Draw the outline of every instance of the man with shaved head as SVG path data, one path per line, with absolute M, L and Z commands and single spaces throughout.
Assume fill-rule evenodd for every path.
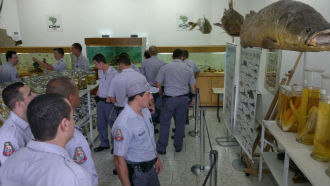
M 92 183 L 94 186 L 98 185 L 98 177 L 92 157 L 90 148 L 86 139 L 81 132 L 79 126 L 75 126 L 74 134 L 70 141 L 66 144 L 65 148 L 68 152 L 70 157 L 78 164 L 82 166 L 92 177 Z M 56 93 L 61 95 L 68 99 L 70 103 L 73 110 L 75 110 L 80 104 L 79 90 L 77 86 L 70 78 L 64 77 L 59 77 L 49 81 L 46 88 L 46 93 Z
M 153 45 L 149 47 L 149 53 L 151 57 L 142 62 L 141 72 L 146 78 L 148 82 L 151 86 L 156 86 L 156 84 L 155 80 L 159 70 L 160 70 L 160 68 L 166 64 L 165 62 L 161 60 L 157 57 L 158 53 L 158 48 L 155 46 Z M 155 112 L 152 116 L 153 120 L 155 123 L 159 123 L 160 109 L 161 101 L 160 97 L 158 93 L 157 93 L 153 95 L 155 104 L 155 108 L 156 108 Z M 156 129 L 155 132 L 157 132 Z

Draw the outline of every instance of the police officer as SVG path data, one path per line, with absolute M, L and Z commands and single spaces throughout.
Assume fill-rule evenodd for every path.
M 109 117 L 110 114 L 114 108 L 114 106 L 110 101 L 110 99 L 107 100 L 107 96 L 109 93 L 109 87 L 111 83 L 114 78 L 118 73 L 118 72 L 106 63 L 106 61 L 105 57 L 101 54 L 96 54 L 93 58 L 94 63 L 96 68 L 98 69 L 99 83 L 99 88 L 97 94 L 98 98 L 97 102 L 97 126 L 99 135 L 99 139 L 101 143 L 99 147 L 94 148 L 94 152 L 98 152 L 110 148 L 110 146 L 108 138 L 108 125 L 109 123 L 111 128 L 112 127 L 113 121 L 110 120 Z
M 7 63 L 6 63 L 1 66 L 0 67 L 0 83 L 7 82 L 15 82 L 18 77 L 19 79 L 19 75 L 16 68 L 13 66 L 17 65 L 19 60 L 18 59 L 17 53 L 14 51 L 7 51 L 6 53 L 6 57 Z
M 155 79 L 160 68 L 166 64 L 165 62 L 161 60 L 157 57 L 158 51 L 157 47 L 155 46 L 150 46 L 149 49 L 149 53 L 151 56 L 151 57 L 142 62 L 141 72 L 146 78 L 149 84 L 153 86 L 157 86 L 156 85 Z M 155 114 L 151 115 L 153 116 L 153 121 L 159 123 L 160 110 L 161 104 L 161 99 L 158 93 L 153 95 L 154 97 L 155 105 L 156 111 L 155 109 Z M 154 131 L 157 132 L 159 131 Z
M 122 184 L 123 185 L 155 186 L 160 185 L 157 174 L 161 173 L 162 167 L 161 162 L 156 151 L 156 147 L 154 139 L 154 128 L 153 126 L 150 112 L 148 108 L 150 102 L 153 98 L 151 94 L 158 92 L 158 89 L 149 85 L 145 78 L 138 78 L 133 81 L 129 82 L 126 87 L 128 99 L 128 104 L 126 104 L 124 109 L 116 120 L 112 130 L 115 141 L 114 142 L 114 158 L 117 171 Z
M 62 48 L 54 48 L 54 56 L 57 61 L 55 64 L 47 64 L 45 60 L 43 61 L 38 60 L 37 58 L 33 57 L 32 60 L 37 63 L 42 67 L 48 70 L 57 71 L 62 71 L 66 70 L 66 62 L 64 58 L 64 49 Z
M 57 94 L 47 94 L 36 97 L 29 105 L 27 112 L 28 121 L 35 139 L 28 142 L 27 147 L 22 148 L 6 161 L 0 169 L 0 179 L 2 185 L 72 185 L 91 185 L 90 175 L 80 166 L 75 163 L 69 156 L 67 152 L 64 148 L 66 144 L 72 137 L 74 130 L 74 126 L 73 111 L 68 101 L 63 97 Z
M 77 43 L 73 43 L 75 44 L 72 44 L 72 53 L 74 56 L 73 67 L 75 71 L 80 70 L 87 71 L 89 66 L 89 62 L 87 58 L 82 54 L 82 48 L 81 44 Z
M 121 53 L 118 58 L 118 65 L 121 72 L 113 79 L 110 86 L 109 91 L 108 97 L 111 101 L 116 107 L 116 113 L 112 113 L 111 116 L 111 120 L 115 121 L 116 118 L 122 110 L 127 103 L 126 89 L 127 83 L 137 78 L 145 78 L 142 74 L 136 71 L 131 68 L 131 63 L 129 55 L 126 53 Z
M 88 143 L 86 139 L 81 132 L 81 128 L 79 126 L 75 126 L 75 131 L 74 129 L 73 137 L 68 142 L 65 147 L 71 158 L 75 162 L 83 167 L 91 176 L 92 181 L 92 185 L 97 186 L 98 184 L 98 176 L 95 167 L 90 148 Z M 66 77 L 59 77 L 49 81 L 46 87 L 46 93 L 56 93 L 61 95 L 65 97 L 70 103 L 73 110 L 75 110 L 80 104 L 79 90 L 76 84 L 70 79 Z
M 191 60 L 187 58 L 189 58 L 189 52 L 187 50 L 183 50 L 184 55 L 184 59 L 183 62 L 187 65 L 193 70 L 195 77 L 195 79 L 198 75 L 200 71 L 199 67 Z
M 0 149 L 4 151 L 0 153 L 0 166 L 11 156 L 20 149 L 26 146 L 26 145 L 33 137 L 31 131 L 30 126 L 27 121 L 26 113 L 28 105 L 35 96 L 29 87 L 20 82 L 18 82 L 10 85 L 5 88 L 2 93 L 2 98 L 6 106 L 11 110 L 9 118 L 5 121 L 4 125 L 0 129 Z
M 160 119 L 160 133 L 159 138 L 157 144 L 157 150 L 159 154 L 165 154 L 168 143 L 169 130 L 172 116 L 174 116 L 175 126 L 174 145 L 176 152 L 180 152 L 182 150 L 184 131 L 187 110 L 188 108 L 188 103 L 189 87 L 190 85 L 191 92 L 195 95 L 195 87 L 196 81 L 193 74 L 192 70 L 188 66 L 183 63 L 183 51 L 179 49 L 175 49 L 173 53 L 173 61 L 170 63 L 162 67 L 161 68 L 156 78 L 156 83 L 158 88 L 164 85 L 164 91 L 162 109 Z

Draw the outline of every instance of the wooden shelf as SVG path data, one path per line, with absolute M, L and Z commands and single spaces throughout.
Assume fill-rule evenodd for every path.
M 226 50 L 226 46 L 224 45 L 209 45 L 207 46 L 157 46 L 159 54 L 160 53 L 171 53 L 176 49 L 188 50 L 191 54 L 191 52 L 195 53 L 204 52 L 225 52 Z
M 10 50 L 13 50 L 17 52 L 18 53 L 52 53 L 54 52 L 54 48 L 63 48 L 65 53 L 71 53 L 71 46 L 56 46 L 40 47 L 42 46 L 36 47 L 31 47 L 28 46 L 24 47 L 0 47 L 0 53 L 5 53 Z
M 146 42 L 146 38 L 85 38 L 85 44 L 88 46 L 145 46 Z

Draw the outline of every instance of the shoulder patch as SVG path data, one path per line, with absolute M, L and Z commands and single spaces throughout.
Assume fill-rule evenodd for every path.
M 5 156 L 11 156 L 15 151 L 14 146 L 13 148 L 12 144 L 8 141 L 4 143 L 3 154 Z
M 75 151 L 74 160 L 77 164 L 83 164 L 87 159 L 86 155 L 81 146 L 77 147 L 76 147 Z
M 115 133 L 114 139 L 117 141 L 122 141 L 124 138 L 120 129 L 117 129 Z

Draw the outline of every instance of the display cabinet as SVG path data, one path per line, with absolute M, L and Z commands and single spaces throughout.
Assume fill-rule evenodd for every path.
M 54 58 L 53 49 L 56 48 L 63 48 L 65 53 L 64 54 L 64 58 L 66 61 L 67 65 L 67 69 L 72 69 L 73 57 L 71 53 L 71 47 L 61 47 L 57 46 L 51 47 L 30 47 L 26 46 L 28 47 L 0 47 L 1 60 L 4 64 L 6 61 L 5 53 L 10 50 L 16 51 L 18 55 L 19 61 L 17 65 L 15 66 L 22 77 L 23 76 L 30 75 L 33 73 L 41 73 L 33 67 L 33 63 L 32 58 L 35 57 L 39 59 L 40 60 L 45 59 L 47 63 L 52 64 L 56 63 L 58 61 Z
M 197 82 L 196 85 L 200 90 L 200 106 L 217 106 L 217 95 L 212 92 L 212 88 L 224 88 L 224 80 L 225 50 L 226 50 L 225 46 L 219 45 L 215 45 L 213 46 L 159 46 L 158 48 L 159 52 L 158 57 L 164 61 L 164 62 L 168 63 L 172 61 L 172 53 L 175 49 L 179 48 L 184 50 L 188 50 L 189 54 L 189 59 L 193 61 L 197 64 L 200 69 L 200 72 L 196 79 Z M 222 102 L 219 103 L 222 105 Z
M 91 65 L 93 65 L 93 57 L 98 53 L 102 53 L 105 57 L 107 62 L 112 66 L 116 66 L 117 64 L 116 59 L 120 53 L 125 52 L 129 54 L 132 63 L 137 66 L 140 67 L 143 59 L 143 55 L 145 50 L 146 50 L 146 38 L 85 38 L 85 42 L 86 46 L 87 56 L 89 60 Z

